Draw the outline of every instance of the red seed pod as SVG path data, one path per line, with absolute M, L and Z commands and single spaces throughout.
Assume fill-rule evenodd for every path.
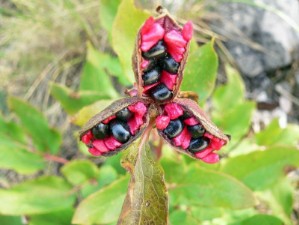
M 91 118 L 84 126 L 80 132 L 80 140 L 87 145 L 91 154 L 95 156 L 101 156 L 99 155 L 107 156 L 115 154 L 127 147 L 142 134 L 149 122 L 149 116 L 148 103 L 146 100 L 135 97 L 130 97 L 121 99 L 113 103 L 102 111 Z
M 169 143 L 180 151 L 194 158 L 200 159 L 208 163 L 214 163 L 219 161 L 219 156 L 214 151 L 219 149 L 229 141 L 229 137 L 225 135 L 213 124 L 199 107 L 195 101 L 189 99 L 177 98 L 172 101 L 172 102 L 161 105 L 161 113 L 156 119 L 156 124 L 159 134 Z
M 141 97 L 151 97 L 155 102 L 162 103 L 168 102 L 177 95 L 183 76 L 183 72 L 187 57 L 189 45 L 192 35 L 192 23 L 188 22 L 182 27 L 178 25 L 174 19 L 167 13 L 161 12 L 159 17 L 155 18 L 151 17 L 143 24 L 138 33 L 132 60 L 133 60 L 133 68 L 137 84 L 138 94 Z

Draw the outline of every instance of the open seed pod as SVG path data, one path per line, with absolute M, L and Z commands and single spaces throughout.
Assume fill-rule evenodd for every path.
M 161 105 L 161 110 L 160 114 L 156 119 L 156 124 L 159 134 L 169 143 L 180 151 L 194 158 L 200 159 L 208 163 L 214 163 L 219 161 L 219 156 L 214 151 L 218 150 L 229 141 L 229 137 L 222 133 L 207 117 L 199 107 L 195 101 L 189 99 L 177 98 L 172 102 Z
M 143 130 L 145 129 L 149 122 L 148 102 L 146 100 L 135 97 L 121 99 L 113 103 L 102 111 L 91 118 L 84 126 L 80 132 L 80 140 L 87 145 L 91 154 L 95 156 L 101 156 L 99 155 L 107 156 L 115 154 L 129 145 L 142 134 Z
M 151 17 L 143 24 L 138 33 L 134 52 L 133 53 L 133 68 L 135 75 L 139 96 L 151 97 L 155 102 L 162 103 L 168 102 L 176 96 L 180 86 L 183 76 L 183 72 L 188 53 L 189 43 L 192 37 L 193 28 L 191 22 L 187 22 L 182 28 L 177 24 L 174 19 L 170 17 L 168 13 L 161 12 L 159 17 L 155 18 Z

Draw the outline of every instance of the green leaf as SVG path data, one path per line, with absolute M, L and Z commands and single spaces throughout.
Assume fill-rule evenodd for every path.
M 127 189 L 128 177 L 123 177 L 114 182 L 110 185 L 101 189 L 95 193 L 89 196 L 80 203 L 75 212 L 72 222 L 74 224 L 104 224 L 115 223 L 118 217 L 121 210 L 121 206 L 125 197 L 126 189 Z
M 50 92 L 53 97 L 58 101 L 59 101 L 65 111 L 69 114 L 73 114 L 77 112 L 83 107 L 91 104 L 101 99 L 109 99 L 109 95 L 102 95 L 101 93 L 93 91 L 88 91 L 74 92 L 68 88 L 63 85 L 59 84 L 51 83 L 50 88 Z
M 281 178 L 283 179 L 278 179 L 274 185 L 272 185 L 270 189 L 264 189 L 266 190 L 260 192 L 256 192 L 257 197 L 261 199 L 260 201 L 265 202 L 266 202 L 273 215 L 277 216 L 279 218 L 283 221 L 284 221 L 284 224 L 292 224 L 291 216 L 293 209 L 293 196 L 295 195 L 295 191 L 288 178 Z
M 114 101 L 111 100 L 100 100 L 88 106 L 83 107 L 72 119 L 72 123 L 73 123 L 79 126 L 83 126 L 90 118 L 101 111 L 108 106 Z
M 113 167 L 106 165 L 102 166 L 101 165 L 98 175 L 97 180 L 93 180 L 82 187 L 81 192 L 83 197 L 85 198 L 89 195 L 98 190 L 110 184 L 118 178 L 118 175 L 116 171 Z
M 135 81 L 132 68 L 132 62 L 131 60 L 137 35 L 138 30 L 142 24 L 150 15 L 143 11 L 136 8 L 133 0 L 122 0 L 122 1 L 118 8 L 117 14 L 114 21 L 112 29 L 112 47 L 119 57 L 123 70 L 123 75 L 126 80 L 131 83 Z
M 30 216 L 30 220 L 29 225 L 69 225 L 71 224 L 71 220 L 74 212 L 74 209 L 73 208 L 69 208 L 67 209 L 55 212 L 45 214 L 37 215 Z
M 40 155 L 30 152 L 24 148 L 22 147 L 17 146 L 10 142 L 4 142 L 4 141 L 0 134 L 0 139 L 2 139 L 2 142 L 0 146 L 0 168 L 16 170 L 15 171 L 21 174 L 31 174 L 37 172 L 37 171 L 42 169 L 45 167 L 45 163 L 43 159 Z
M 37 149 L 41 151 L 46 152 L 50 151 L 52 153 L 56 153 L 59 149 L 61 142 L 61 136 L 59 132 L 50 127 L 46 119 L 42 114 L 42 113 L 32 106 L 25 102 L 12 96 L 8 98 L 8 104 L 12 111 L 16 113 L 20 120 L 24 130 L 30 135 L 33 140 L 33 144 L 35 145 Z
M 218 126 L 226 133 L 230 134 L 232 137 L 231 142 L 229 147 L 234 145 L 239 142 L 242 137 L 247 134 L 250 128 L 253 113 L 256 107 L 254 102 L 248 101 L 245 100 L 245 89 L 244 84 L 239 73 L 235 70 L 228 66 L 226 66 L 227 84 L 217 87 L 213 95 L 213 100 L 212 98 L 214 108 L 212 116 L 213 118 L 213 122 Z
M 56 177 L 50 176 L 48 177 L 42 177 L 19 184 L 15 186 L 10 189 L 4 190 L 0 190 L 0 213 L 10 215 L 37 214 L 46 213 L 67 208 L 72 206 L 74 202 L 74 198 L 70 192 L 71 188 L 63 179 Z
M 82 184 L 92 179 L 97 179 L 97 178 L 99 174 L 99 170 L 96 165 L 91 162 L 87 160 L 74 160 L 64 165 L 61 170 L 62 173 L 66 178 L 72 185 L 77 185 Z
M 0 224 L 3 225 L 23 225 L 22 220 L 22 218 L 21 217 L 9 216 L 0 215 Z
M 181 87 L 182 91 L 193 91 L 197 93 L 199 97 L 199 101 L 205 101 L 209 97 L 212 92 L 214 88 L 217 74 L 218 64 L 218 60 L 217 55 L 213 47 L 214 42 L 213 41 L 206 44 L 199 48 L 195 44 L 193 48 L 190 48 L 190 51 L 185 69 L 183 81 Z
M 253 112 L 254 114 L 255 106 L 256 106 L 254 102 L 252 102 L 246 101 L 248 102 L 240 103 L 241 104 L 235 106 L 232 110 L 225 112 L 220 113 L 220 111 L 218 111 L 216 116 L 215 112 L 213 115 L 213 122 L 222 129 L 224 133 L 230 134 L 232 138 L 228 147 L 230 146 L 234 146 L 234 144 L 239 142 L 241 138 L 245 136 L 248 132 L 250 128 Z
M 263 151 L 256 151 L 249 154 L 243 155 L 228 159 L 223 163 L 222 171 L 231 175 L 235 177 L 243 182 L 249 187 L 254 190 L 260 190 L 271 186 L 273 183 L 284 175 L 283 171 L 285 167 L 290 166 L 299 166 L 299 151 L 294 148 L 285 148 L 273 147 Z
M 255 215 L 250 218 L 247 219 L 239 223 L 229 224 L 232 225 L 283 225 L 283 222 L 277 218 L 273 216 L 269 215 L 257 214 L 259 215 Z
M 189 206 L 185 205 L 187 206 L 183 206 L 178 209 L 174 210 L 170 215 L 170 220 L 172 225 L 178 225 L 185 224 L 187 225 L 202 224 L 203 221 L 211 220 L 215 218 L 219 218 L 222 214 L 223 209 L 206 207 L 193 206 Z
M 295 195 L 295 191 L 293 186 L 292 186 L 287 178 L 280 180 L 275 184 L 277 185 L 273 185 L 271 189 L 273 195 L 277 202 L 279 207 L 282 208 L 283 213 L 287 216 L 286 217 L 290 219 L 291 214 L 293 210 L 293 202 L 294 204 L 293 196 Z
M 7 139 L 9 139 L 14 142 L 26 143 L 26 137 L 24 132 L 21 126 L 18 125 L 18 124 L 11 121 L 7 121 L 3 118 L 1 114 L 0 115 L 0 135 L 6 138 Z
M 227 78 L 227 83 L 216 88 L 216 89 L 213 95 L 213 106 L 216 111 L 221 112 L 226 112 L 236 107 L 241 103 L 245 101 L 245 88 L 244 83 L 239 73 L 234 69 L 227 65 L 226 65 L 225 69 Z
M 195 220 L 188 212 L 184 211 L 175 211 L 170 214 L 170 219 L 171 225 L 182 225 L 182 224 L 186 225 L 190 225 L 199 224 L 199 221 Z
M 121 1 L 122 0 L 113 0 L 115 1 L 107 0 L 100 0 L 101 5 L 100 6 L 99 8 L 100 12 L 99 14 L 101 26 L 111 34 L 114 20 L 117 12 L 118 7 Z
M 282 145 L 290 145 L 295 146 L 297 143 L 299 139 L 299 126 L 297 125 L 288 124 L 286 128 L 282 128 L 280 127 L 278 119 L 274 119 L 264 130 L 256 134 L 256 140 L 257 144 L 264 146 Z
M 118 97 L 118 94 L 114 88 L 112 81 L 109 75 L 106 70 L 107 59 L 106 58 L 107 56 L 93 48 L 91 44 L 89 42 L 87 45 L 87 58 L 83 68 L 83 71 L 81 76 L 80 89 L 82 91 L 95 91 L 99 93 L 103 96 L 108 96 L 112 98 L 114 98 Z
M 220 172 L 210 171 L 199 167 L 199 166 L 195 164 L 186 168 L 187 169 L 182 168 L 182 172 L 178 174 L 176 179 L 172 180 L 169 192 L 171 197 L 171 205 L 191 205 L 211 207 L 218 207 L 234 209 L 241 209 L 251 207 L 254 205 L 254 200 L 253 193 L 243 184 L 232 177 L 229 176 Z
M 131 173 L 131 178 L 126 198 L 123 205 L 121 214 L 118 221 L 118 225 L 145 224 L 167 224 L 168 204 L 168 200 L 166 188 L 164 181 L 164 173 L 162 168 L 154 159 L 152 153 L 148 144 L 142 146 L 138 141 L 125 153 L 127 153 L 121 161 L 122 166 Z

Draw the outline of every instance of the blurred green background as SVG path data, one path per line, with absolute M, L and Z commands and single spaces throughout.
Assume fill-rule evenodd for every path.
M 171 2 L 120 0 L 9 0 L 0 2 L 0 174 L 0 225 L 36 225 L 101 224 L 109 225 L 116 224 L 128 188 L 129 176 L 120 163 L 121 159 L 130 149 L 110 158 L 92 157 L 85 146 L 78 142 L 78 130 L 90 117 L 124 94 L 124 89 L 132 87 L 135 78 L 130 63 L 137 31 L 147 17 L 154 14 L 155 7 L 162 3 L 181 24 L 189 20 L 193 22 L 195 31 L 181 89 L 196 92 L 199 96 L 199 104 L 222 130 L 232 136 L 232 141 L 219 152 L 222 159 L 218 164 L 208 165 L 177 153 L 167 143 L 163 147 L 162 156 L 155 166 L 148 160 L 138 166 L 147 171 L 146 164 L 160 171 L 162 166 L 169 197 L 169 224 L 238 225 L 299 225 L 299 154 L 298 97 L 299 77 L 295 47 L 290 59 L 274 44 L 265 43 L 274 27 L 270 27 L 265 36 L 250 32 L 241 24 L 237 33 L 226 29 L 228 23 L 251 21 L 252 16 L 249 12 L 263 13 L 263 20 L 270 13 L 294 34 L 299 36 L 299 22 L 274 4 L 274 0 L 267 3 L 258 3 L 254 1 L 214 1 L 194 0 Z M 220 5 L 249 16 L 245 18 L 235 17 L 230 21 L 218 20 L 226 11 L 219 11 Z M 278 64 L 272 65 L 275 60 L 268 59 L 268 55 L 279 55 Z M 250 62 L 253 53 L 247 49 L 252 49 L 261 60 Z M 156 180 L 140 180 L 145 185 L 150 185 Z M 243 49 L 243 56 L 238 56 L 238 49 Z M 153 139 L 153 146 L 158 144 Z

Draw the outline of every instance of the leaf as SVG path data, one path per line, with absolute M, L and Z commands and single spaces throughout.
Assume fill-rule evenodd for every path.
M 76 115 L 72 117 L 72 123 L 73 123 L 79 126 L 83 126 L 87 121 L 96 114 L 98 113 L 108 106 L 114 101 L 111 100 L 100 100 L 88 106 L 83 107 Z
M 83 67 L 83 71 L 81 76 L 80 89 L 82 91 L 95 91 L 99 93 L 103 96 L 108 96 L 112 98 L 114 98 L 118 97 L 118 94 L 114 88 L 112 81 L 109 75 L 105 69 L 105 55 L 93 48 L 93 47 L 89 42 L 87 45 L 87 58 L 85 63 Z
M 190 49 L 190 51 L 185 69 L 184 77 L 182 82 L 181 89 L 184 91 L 193 91 L 197 93 L 200 101 L 205 101 L 210 95 L 213 91 L 216 79 L 218 66 L 218 60 L 217 55 L 213 47 L 214 42 L 213 41 L 206 44 L 199 48 L 195 44 L 194 47 Z
M 70 225 L 74 210 L 73 208 L 70 208 L 62 210 L 59 211 L 46 214 L 36 215 L 30 216 L 30 220 L 29 225 L 55 225 L 53 224 L 60 225 Z
M 255 215 L 250 218 L 247 219 L 239 223 L 229 224 L 232 225 L 283 225 L 283 222 L 277 218 L 273 216 L 269 215 L 257 214 L 259 215 Z
M 10 96 L 8 99 L 8 103 L 11 110 L 16 113 L 20 120 L 24 130 L 30 135 L 33 140 L 34 144 L 38 150 L 45 152 L 49 151 L 52 153 L 56 153 L 59 149 L 61 142 L 61 136 L 59 132 L 50 127 L 46 119 L 42 114 L 42 113 L 32 106 L 25 102 L 17 98 Z
M 287 127 L 283 128 L 280 127 L 278 119 L 274 119 L 265 129 L 255 135 L 257 144 L 264 146 L 285 145 L 289 145 L 296 146 L 297 143 L 299 139 L 299 126 L 294 124 L 288 124 Z
M 249 101 L 245 100 L 245 87 L 240 75 L 237 71 L 226 65 L 227 84 L 217 87 L 213 95 L 213 100 L 212 98 L 214 108 L 212 116 L 215 123 L 225 131 L 223 132 L 230 134 L 232 137 L 230 145 L 227 147 L 233 146 L 240 141 L 241 138 L 248 133 L 251 124 L 252 116 L 256 106 L 254 102 Z
M 248 102 L 241 103 L 233 108 L 232 110 L 225 112 L 220 113 L 220 110 L 217 115 L 214 114 L 213 118 L 213 122 L 222 129 L 225 133 L 230 134 L 232 138 L 231 139 L 229 146 L 234 146 L 234 144 L 239 142 L 241 138 L 245 136 L 248 132 L 250 128 L 251 123 L 253 114 L 256 106 L 254 102 L 252 102 L 246 101 Z
M 62 173 L 66 178 L 72 185 L 76 185 L 83 184 L 88 181 L 92 179 L 97 179 L 97 178 L 99 174 L 99 170 L 96 165 L 91 162 L 87 160 L 72 160 L 72 161 L 64 165 L 61 170 Z
M 290 220 L 290 217 L 293 210 L 293 202 L 294 204 L 293 196 L 295 196 L 295 191 L 293 186 L 292 186 L 287 178 L 284 179 L 280 180 L 276 183 L 276 184 L 272 186 L 271 190 L 275 199 L 278 204 L 279 207 L 282 208 L 283 213 L 284 213 L 289 220 Z
M 89 195 L 102 188 L 110 184 L 118 178 L 118 175 L 115 169 L 112 167 L 108 165 L 103 165 L 105 166 L 101 166 L 96 180 L 93 180 L 82 187 L 81 192 L 82 196 L 85 198 Z
M 131 173 L 131 178 L 126 198 L 123 205 L 121 214 L 118 221 L 117 225 L 146 224 L 167 224 L 168 204 L 166 186 L 165 188 L 163 168 L 158 163 L 154 161 L 149 145 L 144 146 L 137 142 L 132 146 L 124 157 L 121 162 L 122 166 Z
M 170 202 L 170 206 L 175 207 L 179 205 L 183 206 L 213 208 L 241 209 L 250 207 L 254 205 L 254 197 L 252 192 L 243 184 L 229 175 L 223 173 L 205 169 L 196 162 L 189 164 L 185 163 L 182 155 L 174 154 L 169 154 L 161 159 L 161 163 L 165 171 L 165 175 L 166 181 L 169 186 Z
M 52 83 L 51 82 L 50 88 L 50 92 L 53 97 L 58 101 L 59 101 L 65 111 L 69 114 L 73 114 L 77 112 L 83 107 L 91 104 L 99 100 L 104 99 L 109 99 L 109 95 L 102 95 L 101 93 L 92 91 L 83 91 L 76 93 L 71 90 L 63 85 Z
M 100 2 L 101 4 L 99 8 L 100 12 L 99 14 L 101 26 L 111 34 L 114 20 L 117 12 L 118 7 L 121 1 L 122 0 L 116 0 L 112 1 L 108 0 L 101 0 Z
M 239 73 L 234 69 L 227 65 L 226 65 L 225 69 L 227 78 L 227 81 L 225 85 L 220 85 L 222 86 L 217 87 L 213 95 L 213 106 L 217 112 L 225 112 L 229 111 L 245 101 L 245 86 L 243 81 Z
M 184 211 L 174 211 L 174 212 L 170 214 L 170 219 L 171 225 L 182 225 L 182 224 L 186 225 L 190 225 L 199 224 L 198 221 L 197 221 L 193 218 L 192 217 L 188 212 Z
M 72 220 L 72 224 L 107 224 L 116 222 L 120 212 L 122 203 L 125 197 L 126 189 L 127 189 L 128 177 L 122 177 L 114 182 L 110 185 L 105 187 L 100 190 L 89 196 L 80 203 L 75 212 L 74 216 Z
M 0 224 L 3 225 L 23 225 L 22 220 L 22 218 L 20 217 L 10 216 L 0 215 Z
M 224 162 L 221 170 L 224 172 L 233 176 L 241 181 L 249 187 L 254 190 L 259 190 L 264 189 L 270 187 L 273 183 L 284 175 L 283 170 L 290 166 L 299 166 L 299 151 L 294 148 L 285 148 L 273 147 L 263 151 L 256 151 L 249 154 L 243 155 L 228 159 Z
M 283 179 L 278 179 L 275 184 L 270 187 L 271 188 L 260 192 L 256 192 L 256 194 L 263 202 L 267 202 L 267 204 L 273 215 L 274 215 L 281 219 L 284 223 L 285 224 L 292 224 L 291 216 L 293 209 L 293 196 L 295 196 L 295 191 L 288 178 L 281 178 Z
M 36 172 L 39 170 L 43 169 L 45 167 L 45 163 L 42 157 L 29 151 L 22 147 L 17 146 L 14 144 L 10 142 L 5 142 L 1 136 L 0 134 L 0 139 L 2 139 L 2 142 L 0 146 L 0 168 L 5 169 L 11 169 L 21 174 L 31 174 Z
M 181 206 L 182 209 L 176 210 L 170 214 L 170 220 L 172 225 L 180 225 L 182 224 L 187 225 L 202 224 L 201 222 L 208 220 L 212 220 L 212 219 L 220 217 L 222 213 L 221 209 L 216 208 L 187 206 L 187 207 Z
M 46 213 L 67 208 L 72 206 L 74 202 L 74 197 L 70 193 L 71 187 L 62 179 L 57 177 L 51 176 L 46 177 L 40 177 L 34 180 L 27 181 L 23 183 L 17 185 L 9 189 L 5 190 L 0 190 L 0 196 L 1 200 L 0 205 L 0 214 L 12 215 L 35 214 Z
M 26 137 L 24 132 L 21 126 L 20 126 L 16 123 L 11 121 L 7 121 L 3 118 L 1 114 L 0 115 L 0 135 L 7 139 L 8 139 L 14 142 L 26 143 Z
M 138 30 L 141 26 L 144 21 L 149 17 L 149 14 L 143 11 L 136 8 L 133 0 L 122 0 L 118 8 L 117 14 L 114 21 L 112 29 L 112 47 L 119 57 L 123 70 L 123 75 L 126 80 L 131 83 L 135 82 L 132 67 L 132 62 L 131 60 L 136 38 Z

